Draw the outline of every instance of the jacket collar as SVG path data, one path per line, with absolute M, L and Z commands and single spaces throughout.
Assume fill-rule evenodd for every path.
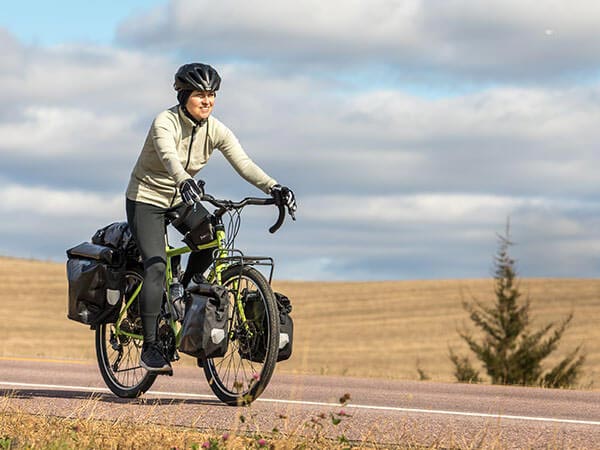
M 177 108 L 180 119 L 186 126 L 192 128 L 198 126 L 203 126 L 208 120 L 209 119 L 204 119 L 200 121 L 195 120 L 187 114 L 185 113 L 187 112 L 182 106 L 178 105 Z

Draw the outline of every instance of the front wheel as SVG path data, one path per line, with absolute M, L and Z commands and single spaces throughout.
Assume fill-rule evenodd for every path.
M 119 397 L 128 398 L 135 398 L 148 390 L 158 376 L 139 366 L 142 342 L 139 337 L 142 333 L 141 318 L 139 312 L 139 303 L 137 298 L 128 309 L 118 330 L 114 324 L 102 324 L 97 327 L 95 339 L 97 360 L 102 377 L 111 391 Z M 128 301 L 144 280 L 140 271 L 126 271 L 124 297 L 122 303 L 124 309 Z
M 222 273 L 222 285 L 229 291 L 229 345 L 225 356 L 221 358 L 209 358 L 203 362 L 204 372 L 211 388 L 219 399 L 230 406 L 238 406 L 250 404 L 264 391 L 273 374 L 278 354 L 279 332 L 279 324 L 275 296 L 269 284 L 259 271 L 249 266 L 232 266 Z

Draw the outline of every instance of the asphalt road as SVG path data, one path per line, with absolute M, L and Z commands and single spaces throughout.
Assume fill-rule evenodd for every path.
M 275 374 L 268 388 L 250 408 L 233 408 L 222 405 L 209 389 L 201 369 L 174 365 L 174 377 L 159 377 L 149 392 L 140 399 L 130 400 L 120 399 L 108 391 L 95 364 L 90 362 L 41 360 L 22 358 L 0 358 L 0 394 L 10 397 L 10 403 L 32 413 L 71 417 L 91 417 L 99 419 L 125 419 L 137 421 L 198 427 L 203 429 L 234 430 L 259 429 L 267 432 L 276 427 L 282 431 L 312 433 L 316 422 L 324 425 L 323 432 L 334 437 L 340 434 L 357 441 L 373 441 L 383 444 L 405 444 L 438 445 L 446 447 L 487 447 L 499 445 L 504 448 L 600 448 L 600 392 L 401 381 L 335 377 Z M 338 427 L 331 424 L 330 414 L 343 410 L 346 415 Z M 347 393 L 351 395 L 351 402 L 342 409 L 338 399 Z M 240 414 L 247 418 L 243 424 L 240 420 Z

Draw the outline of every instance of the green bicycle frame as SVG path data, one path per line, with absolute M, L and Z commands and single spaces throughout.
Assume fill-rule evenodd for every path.
M 226 235 L 223 226 L 216 226 L 216 238 L 208 243 L 198 246 L 196 250 L 201 250 L 214 248 L 218 249 L 214 265 L 208 276 L 208 281 L 212 283 L 222 284 L 222 274 L 228 266 L 226 259 L 229 253 L 225 245 L 226 239 Z M 169 306 L 173 300 L 170 297 L 170 287 L 173 281 L 172 265 L 171 261 L 173 257 L 192 252 L 189 246 L 185 246 L 177 248 L 170 248 L 167 244 L 166 255 L 166 268 L 165 283 Z M 144 336 L 122 330 L 121 324 L 129 308 L 141 292 L 143 280 L 133 293 L 122 310 L 115 324 L 115 333 L 137 339 L 143 339 Z M 172 316 L 169 324 L 175 333 L 177 346 L 180 340 L 180 328 Z M 243 322 L 247 321 L 246 320 L 239 291 L 236 300 L 236 306 Z M 237 282 L 235 282 L 234 287 L 237 291 Z

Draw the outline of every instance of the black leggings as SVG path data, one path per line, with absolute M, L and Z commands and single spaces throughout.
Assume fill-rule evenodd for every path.
M 140 300 L 140 311 L 145 342 L 152 342 L 156 341 L 157 324 L 161 306 L 164 289 L 166 265 L 166 243 L 165 239 L 166 229 L 165 216 L 167 212 L 186 207 L 182 205 L 169 209 L 127 199 L 126 206 L 127 220 L 143 259 L 144 267 L 144 282 L 142 288 Z M 187 285 L 194 273 L 203 273 L 212 261 L 212 250 L 193 252 L 190 256 L 182 284 Z M 196 205 L 208 213 L 201 205 Z

